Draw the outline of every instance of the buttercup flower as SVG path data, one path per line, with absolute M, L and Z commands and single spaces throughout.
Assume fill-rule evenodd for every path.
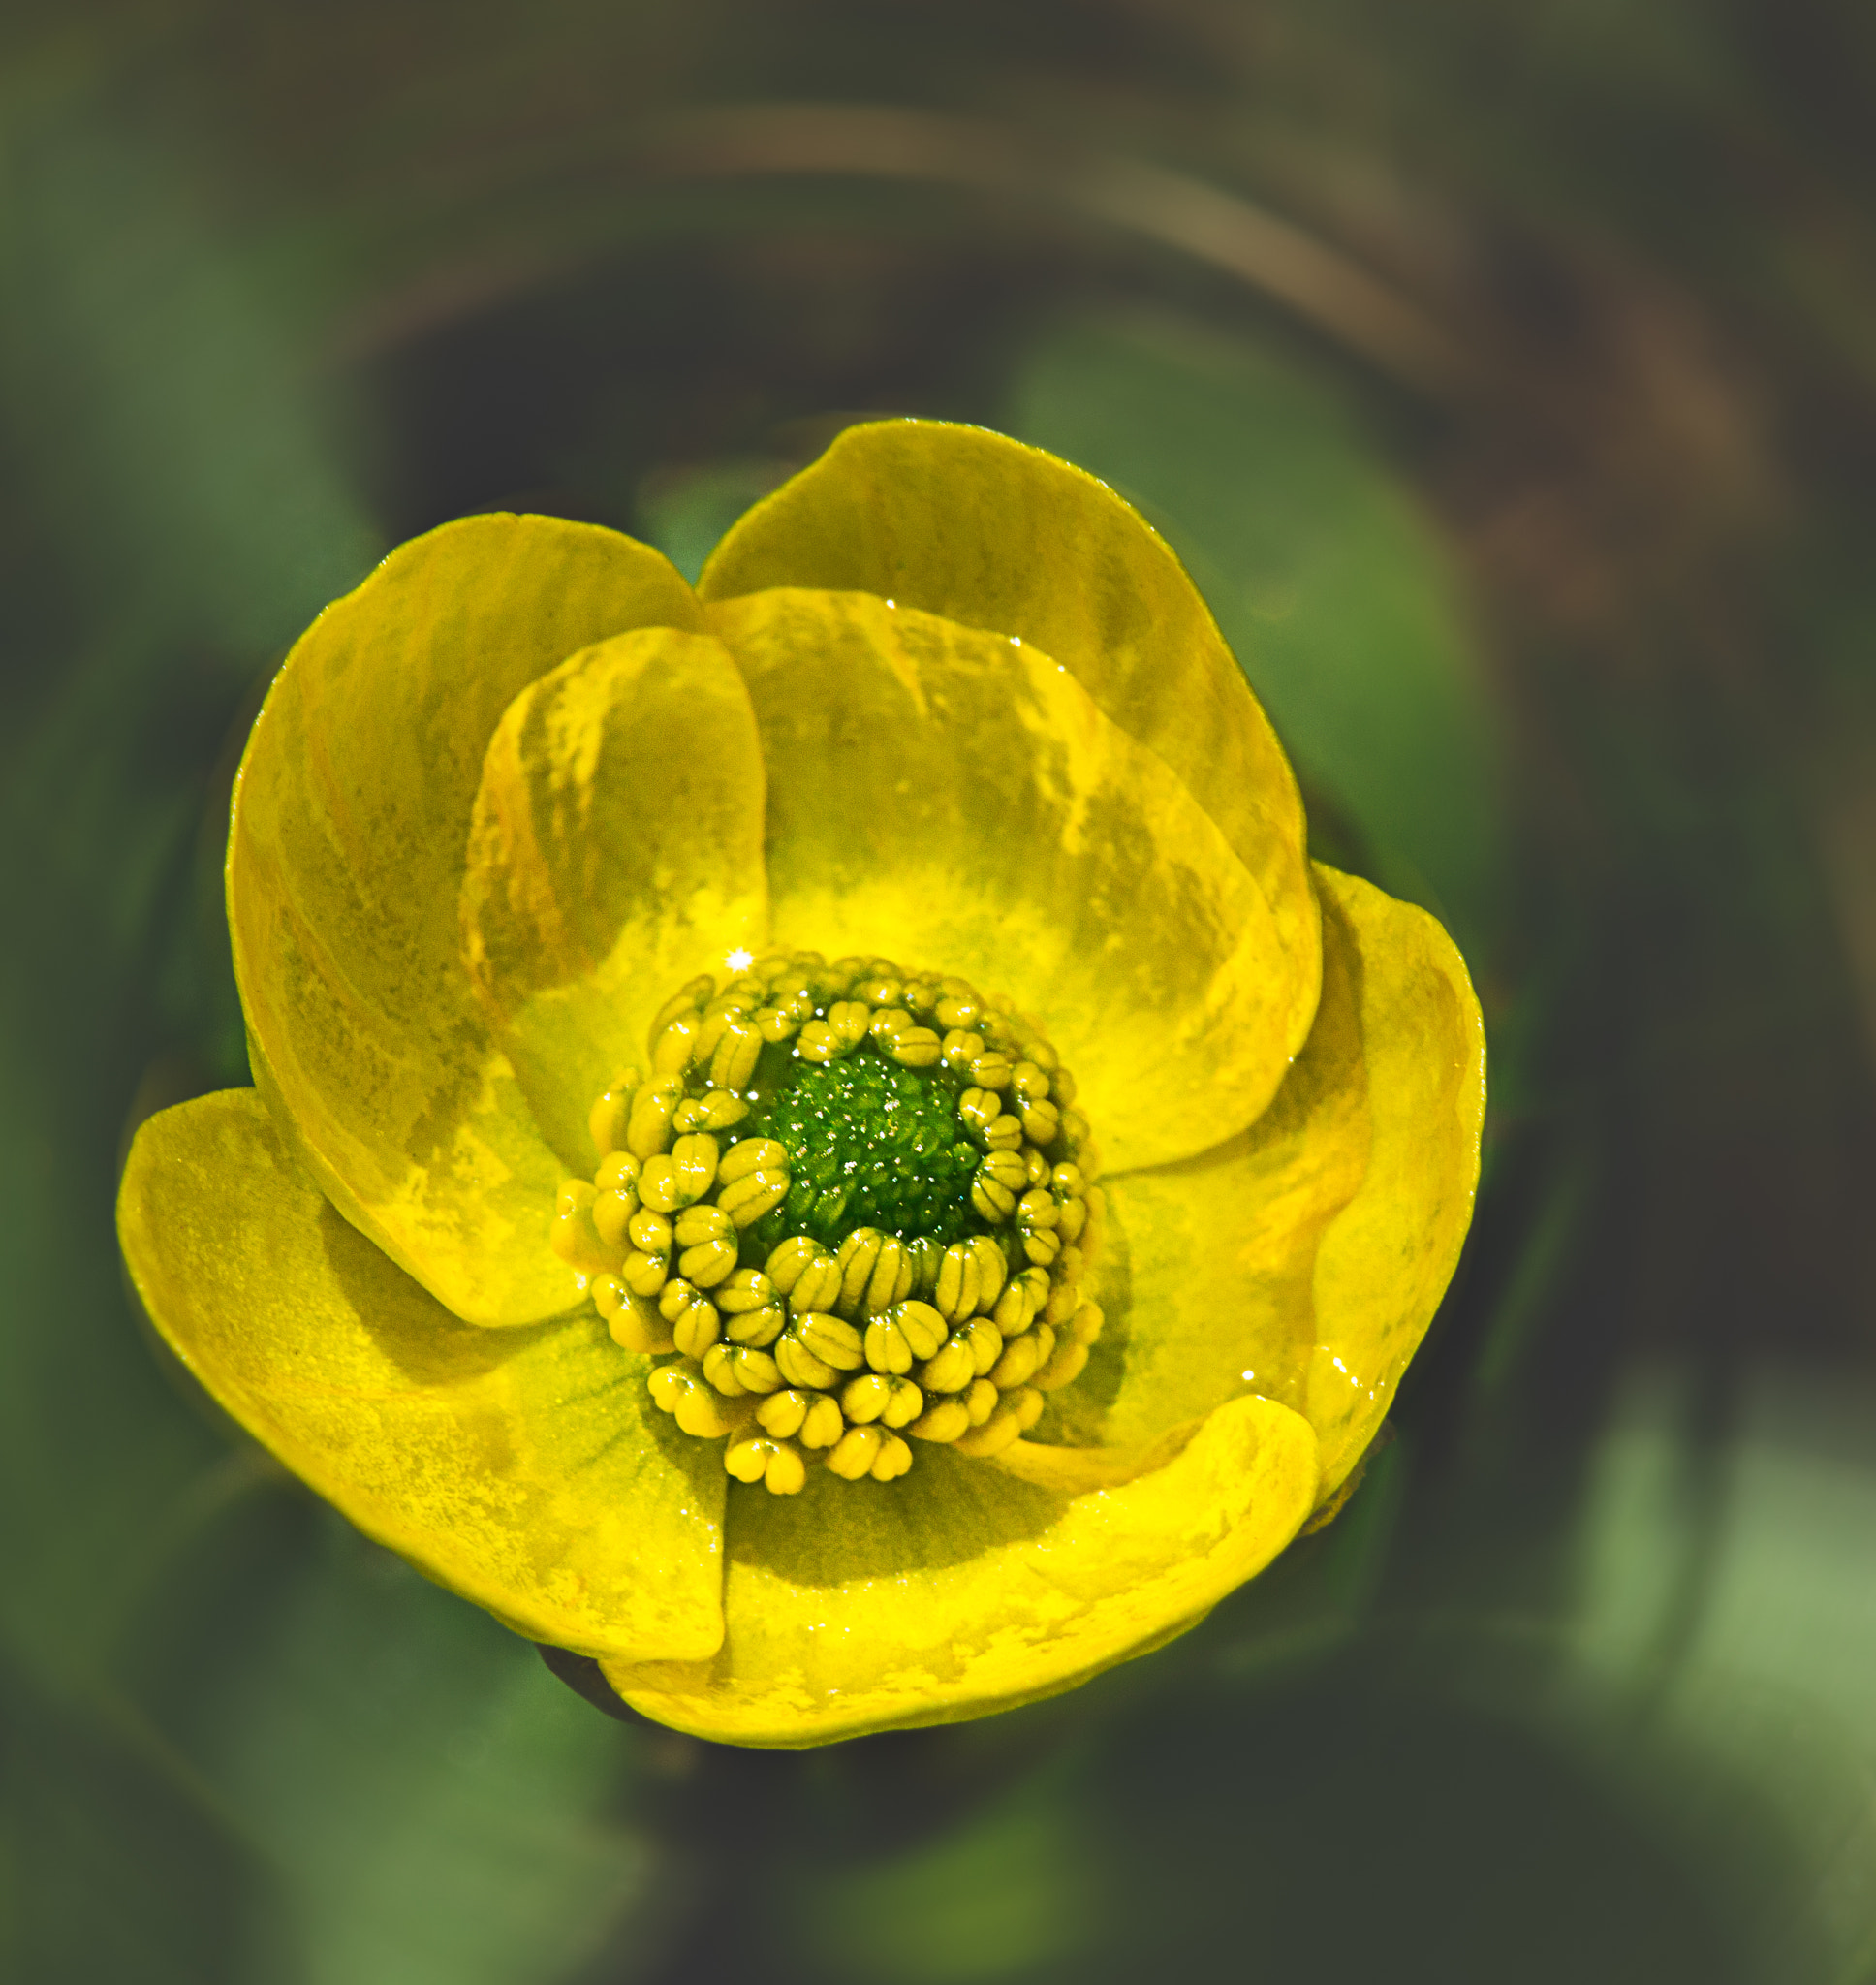
M 1461 961 L 1431 918 L 1305 858 L 1301 805 L 1280 748 L 1195 590 L 1163 542 L 1102 484 L 1043 454 L 975 428 L 895 421 L 858 427 L 732 529 L 694 591 L 656 551 L 608 530 L 537 517 L 473 517 L 405 546 L 315 623 L 281 669 L 247 746 L 234 804 L 228 900 L 256 1085 L 167 1110 L 138 1132 L 119 1202 L 123 1247 L 155 1325 L 223 1406 L 366 1532 L 529 1637 L 596 1656 L 617 1692 L 650 1717 L 719 1740 L 784 1746 L 979 1715 L 1062 1689 L 1193 1624 L 1345 1492 L 1450 1276 L 1472 1211 L 1483 1103 L 1482 1025 Z

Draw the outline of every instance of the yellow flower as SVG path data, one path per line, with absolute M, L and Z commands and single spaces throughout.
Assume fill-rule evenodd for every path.
M 279 673 L 247 748 L 234 806 L 228 898 L 257 1088 L 211 1095 L 151 1119 L 135 1140 L 119 1202 L 123 1247 L 156 1326 L 222 1404 L 359 1527 L 527 1636 L 596 1656 L 617 1691 L 649 1717 L 716 1739 L 782 1747 L 978 1715 L 1061 1690 L 1184 1629 L 1275 1555 L 1350 1482 L 1452 1273 L 1472 1211 L 1484 1093 L 1481 1019 L 1459 957 L 1431 918 L 1305 858 L 1301 807 L 1282 752 L 1191 583 L 1162 542 L 1103 485 L 1038 452 L 973 428 L 898 421 L 858 427 L 731 531 L 694 591 L 653 550 L 604 529 L 535 517 L 474 517 L 405 546 L 314 624 Z M 694 1033 L 713 993 L 777 944 L 846 960 L 816 1020 L 836 1057 L 834 997 L 885 968 L 954 976 L 999 1003 L 963 1047 L 988 1113 L 1024 1107 L 999 1056 L 1076 1071 L 1011 1147 L 1089 1232 L 999 1227 L 1014 1276 L 1037 1261 L 1034 1332 L 1051 1300 L 1054 1391 L 939 1378 L 925 1402 L 985 1399 L 964 1439 L 913 1441 L 910 1472 L 870 1478 L 885 1430 L 859 1442 L 859 1481 L 748 1419 L 781 1380 L 725 1381 L 729 1443 L 689 1433 L 669 1410 L 696 1372 L 623 1344 L 670 1345 L 650 1300 L 604 1279 L 628 1243 L 565 1240 L 592 1212 L 599 1162 L 628 1136 L 617 1081 L 674 1012 Z M 891 986 L 858 1003 L 854 1033 L 920 1019 Z M 846 1306 L 858 1322 L 812 1339 L 837 1363 L 880 1316 Z M 669 1236 L 640 1258 L 654 1296 L 670 1288 Z

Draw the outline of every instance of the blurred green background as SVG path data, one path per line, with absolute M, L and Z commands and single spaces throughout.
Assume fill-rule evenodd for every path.
M 1840 0 L 549 0 L 526 9 L 425 0 L 15 0 L 0 17 L 0 1975 L 26 1985 L 600 1985 L 734 1977 L 946 1985 L 1148 1979 L 1865 1985 L 1876 1978 L 1876 14 Z M 465 511 L 522 506 L 647 535 L 691 570 L 736 513 L 862 411 L 975 419 L 1067 454 L 1134 498 L 1184 554 L 1301 770 L 1319 851 L 1441 911 L 1481 982 L 1495 1057 L 1488 1166 L 1468 1258 L 1398 1402 L 1395 1438 L 1346 1513 L 1181 1641 L 1066 1698 L 991 1721 L 788 1756 L 722 1750 L 590 1710 L 507 1632 L 357 1536 L 223 1424 L 158 1358 L 126 1301 L 109 1220 L 117 1158 L 143 1113 L 245 1075 L 216 873 L 234 757 L 266 678 L 299 627 L 398 539 Z

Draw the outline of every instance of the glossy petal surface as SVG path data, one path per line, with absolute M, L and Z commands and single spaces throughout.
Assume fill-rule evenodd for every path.
M 1288 1544 L 1317 1497 L 1316 1441 L 1303 1420 L 1270 1402 L 1241 1398 L 1211 1413 L 1172 1459 L 1111 1486 L 1077 1489 L 1025 1481 L 1006 1469 L 924 1447 L 895 1495 L 861 1497 L 823 1472 L 795 1499 L 737 1491 L 729 1513 L 725 1645 L 713 1663 L 642 1665 L 604 1661 L 612 1686 L 644 1714 L 705 1736 L 755 1745 L 804 1746 L 875 1729 L 961 1719 L 1055 1692 L 1188 1626 Z
M 1314 1011 L 1319 952 L 1316 901 L 1308 881 L 1303 816 L 1294 778 L 1275 737 L 1191 580 L 1161 538 L 1104 484 L 1045 453 L 982 429 L 931 422 L 900 421 L 861 425 L 843 431 L 821 458 L 753 509 L 726 535 L 699 581 L 699 595 L 711 603 L 782 585 L 862 591 L 1034 645 L 1073 673 L 1109 718 L 1158 754 L 1181 778 L 1263 890 L 1285 956 L 1287 1056 L 1299 1049 Z
M 579 647 L 636 626 L 696 627 L 699 610 L 681 577 L 657 553 L 614 533 L 548 519 L 494 516 L 450 524 L 398 550 L 356 591 L 329 607 L 297 646 L 271 689 L 243 759 L 230 848 L 229 899 L 237 975 L 262 1081 L 336 1205 L 458 1315 L 477 1322 L 525 1323 L 569 1308 L 574 1292 L 545 1243 L 560 1168 L 490 1032 L 462 964 L 458 909 L 471 814 L 490 736 L 515 694 Z
M 867 596 L 782 589 L 717 605 L 710 617 L 746 675 L 768 765 L 769 906 L 776 938 L 835 954 L 884 952 L 909 965 L 962 974 L 986 993 L 1006 992 L 1043 1026 L 1074 1073 L 1106 1161 L 1116 1168 L 1202 1150 L 1258 1114 L 1288 1066 L 1297 988 L 1282 933 L 1263 893 L 1185 787 L 1161 759 L 1104 716 L 1075 677 L 1041 650 Z
M 137 1286 L 156 1326 L 207 1389 L 289 1466 L 368 1533 L 523 1633 L 577 1649 L 629 1657 L 681 1648 L 707 1656 L 720 1641 L 720 1545 L 725 1481 L 717 1454 L 675 1434 L 647 1398 L 644 1361 L 620 1352 L 593 1318 L 573 1318 L 524 1331 L 492 1334 L 458 1322 L 336 1213 L 295 1158 L 255 1092 L 234 1089 L 166 1111 L 142 1125 L 132 1147 L 119 1202 L 119 1231 Z
M 1254 1390 L 1303 1411 L 1322 1439 L 1325 1491 L 1337 1485 L 1378 1430 L 1405 1363 L 1423 1334 L 1454 1269 L 1470 1218 L 1483 1110 L 1483 1025 L 1458 953 L 1434 920 L 1360 881 L 1317 866 L 1324 905 L 1324 993 L 1312 1036 L 1269 1111 L 1248 1131 L 1196 1160 L 1109 1181 L 1107 1250 L 1091 1287 L 1114 1321 L 1079 1384 L 1059 1396 L 1038 1432 L 1129 1446 L 1152 1441 L 1223 1397 Z
M 660 628 L 628 633 L 582 651 L 523 689 L 504 713 L 488 748 L 475 803 L 462 902 L 467 963 L 542 1129 L 570 1166 L 589 1175 L 596 1160 L 585 1122 L 592 1101 L 622 1065 L 644 1065 L 647 1023 L 674 987 L 722 961 L 734 946 L 761 949 L 766 936 L 762 749 L 746 688 L 727 649 L 709 638 Z

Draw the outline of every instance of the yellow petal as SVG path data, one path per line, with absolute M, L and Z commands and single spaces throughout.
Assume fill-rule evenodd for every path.
M 1055 1397 L 1036 1435 L 1132 1446 L 1152 1441 L 1225 1398 L 1251 1391 L 1284 1402 L 1308 1418 L 1322 1441 L 1324 1493 L 1334 1490 L 1371 1439 L 1455 1266 L 1471 1213 L 1483 1111 L 1483 1024 L 1458 953 L 1433 919 L 1361 882 L 1317 866 L 1324 906 L 1324 993 L 1309 1042 L 1266 1115 L 1247 1132 L 1196 1160 L 1109 1180 L 1103 1251 L 1090 1286 L 1110 1321 L 1079 1380 Z
M 1293 775 L 1268 723 L 1194 585 L 1168 546 L 1106 485 L 1046 453 L 976 427 L 897 420 L 847 428 L 818 461 L 750 511 L 725 537 L 700 578 L 699 596 L 712 602 L 784 585 L 867 592 L 1034 645 L 1076 676 L 1107 716 L 1164 759 L 1214 821 L 1265 894 L 1284 961 L 1286 1056 L 1300 1047 L 1315 1007 L 1318 950 L 1317 905 L 1306 872 L 1304 821 Z
M 1163 1464 L 1110 1485 L 1025 1481 L 1007 1468 L 922 1445 L 912 1473 L 889 1485 L 850 1485 L 817 1469 L 800 1497 L 772 1498 L 761 1490 L 732 1492 L 724 1646 L 714 1661 L 683 1664 L 603 1663 L 613 1687 L 646 1716 L 712 1739 L 761 1746 L 803 1747 L 879 1729 L 958 1720 L 1060 1691 L 1183 1630 L 1277 1554 L 1301 1526 L 1317 1497 L 1316 1440 L 1301 1418 L 1268 1402 L 1245 1398 L 1220 1407 Z
M 482 1323 L 525 1323 L 569 1308 L 575 1290 L 545 1243 L 561 1167 L 535 1125 L 506 1058 L 493 1045 L 462 962 L 458 907 L 471 812 L 490 734 L 515 694 L 576 649 L 642 625 L 697 626 L 698 607 L 681 578 L 658 553 L 608 530 L 543 518 L 489 516 L 450 524 L 399 549 L 355 592 L 327 609 L 288 658 L 254 727 L 237 785 L 229 860 L 229 902 L 236 971 L 254 1047 L 257 1082 L 277 1099 L 319 1180 L 343 1213 L 460 1316 Z
M 256 1092 L 236 1089 L 205 1097 L 149 1119 L 133 1142 L 119 1199 L 119 1234 L 136 1284 L 157 1328 L 221 1404 L 352 1522 L 433 1577 L 534 1638 L 626 1658 L 704 1658 L 721 1643 L 720 1561 L 725 1479 L 715 1451 L 679 1434 L 651 1403 L 644 1383 L 647 1361 L 622 1353 L 590 1316 L 495 1335 L 458 1322 L 336 1213 L 297 1162 Z
M 505 712 L 490 741 L 475 804 L 462 911 L 468 962 L 540 1125 L 569 1164 L 590 1173 L 596 1160 L 586 1124 L 592 1102 L 621 1065 L 645 1062 L 647 1024 L 674 987 L 704 969 L 721 969 L 732 948 L 762 949 L 766 937 L 762 749 L 747 693 L 730 653 L 713 639 L 661 628 L 625 634 L 582 651 L 523 689 Z
M 987 994 L 1006 992 L 1042 1025 L 1075 1075 L 1104 1160 L 1112 1167 L 1156 1162 L 1207 1148 L 1262 1111 L 1289 1063 L 1298 978 L 1269 903 L 1217 829 L 1164 762 L 1103 715 L 1077 680 L 1041 650 L 867 595 L 778 590 L 722 603 L 710 615 L 748 679 L 768 768 L 769 904 L 776 938 L 831 955 L 884 953 L 910 966 L 961 974 Z
M 1464 962 L 1440 925 L 1423 911 L 1319 865 L 1326 922 L 1334 914 L 1359 953 L 1360 1022 L 1368 1072 L 1369 1152 L 1360 1190 L 1324 1235 L 1315 1276 L 1316 1344 L 1309 1371 L 1305 1410 L 1322 1442 L 1324 1494 L 1331 1493 L 1358 1464 L 1383 1423 L 1402 1373 L 1422 1339 L 1456 1267 L 1474 1209 L 1485 1104 L 1485 1030 Z

